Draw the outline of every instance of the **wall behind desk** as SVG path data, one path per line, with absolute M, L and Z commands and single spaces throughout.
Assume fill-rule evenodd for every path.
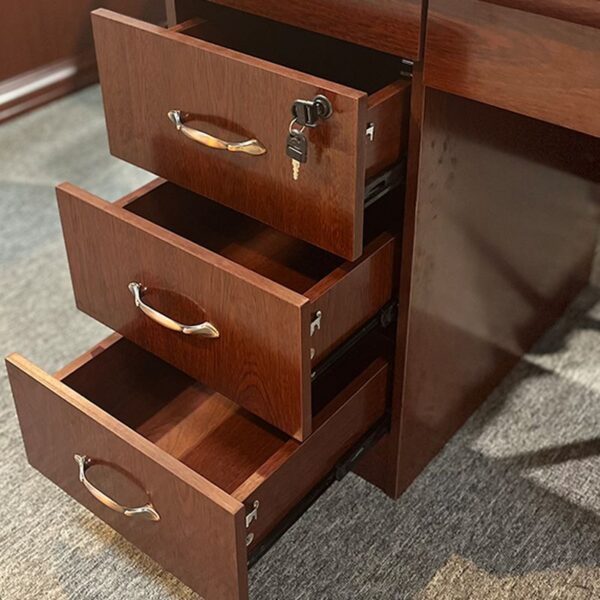
M 165 22 L 164 2 L 156 0 L 0 0 L 0 122 L 96 81 L 97 75 L 90 18 L 89 12 L 101 6 L 132 16 L 157 23 Z

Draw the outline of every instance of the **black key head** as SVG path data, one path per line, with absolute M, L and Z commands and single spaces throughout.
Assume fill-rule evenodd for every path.
M 287 156 L 291 159 L 296 160 L 300 163 L 306 163 L 308 156 L 308 145 L 306 136 L 302 133 L 298 131 L 293 131 L 288 135 L 286 149 Z

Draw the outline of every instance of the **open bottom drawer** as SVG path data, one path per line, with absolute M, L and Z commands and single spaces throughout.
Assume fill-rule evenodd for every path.
M 9 356 L 7 365 L 29 463 L 208 600 L 236 600 L 247 597 L 247 556 L 385 414 L 388 379 L 388 365 L 381 336 L 374 334 L 365 339 L 321 380 L 313 402 L 318 431 L 302 444 L 273 429 L 220 394 L 214 392 L 118 335 L 113 335 L 52 377 L 17 354 Z

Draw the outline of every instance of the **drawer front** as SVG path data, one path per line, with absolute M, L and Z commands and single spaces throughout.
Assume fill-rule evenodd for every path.
M 357 258 L 362 250 L 365 174 L 365 152 L 368 97 L 365 93 L 258 59 L 179 33 L 100 9 L 92 17 L 111 153 L 115 155 L 294 236 L 349 259 Z M 310 161 L 301 167 L 299 180 L 293 181 L 291 161 L 286 154 L 286 143 L 291 117 L 291 106 L 296 98 L 311 99 L 324 93 L 333 105 L 334 114 L 308 133 Z M 229 141 L 257 139 L 267 151 L 260 156 L 207 147 L 183 135 L 167 116 L 173 110 L 183 111 L 190 126 Z
M 309 3 L 304 0 L 216 0 L 211 0 L 215 3 L 283 22 L 296 26 L 414 60 L 418 60 L 420 56 L 420 47 L 422 8 L 422 0 L 313 0 Z M 178 18 L 192 18 L 197 10 L 197 3 L 190 3 L 188 12 L 179 9 L 180 4 L 187 8 L 186 2 L 178 1 Z
M 63 384 L 21 357 L 13 355 L 7 359 L 7 366 L 29 462 L 47 477 L 185 583 L 209 599 L 238 600 L 247 599 L 247 579 L 244 507 L 237 501 Z M 93 466 L 85 473 L 91 480 L 95 470 L 102 473 L 102 484 L 107 494 L 112 485 L 123 494 L 124 483 L 135 477 L 137 492 L 128 491 L 131 498 L 141 495 L 140 506 L 150 502 L 161 518 L 157 522 L 138 516 L 127 517 L 106 507 L 90 494 L 79 480 L 79 470 L 73 455 L 84 455 L 98 461 L 97 469 Z M 123 499 L 112 493 L 117 501 Z
M 425 85 L 596 136 L 600 136 L 600 120 L 597 115 L 600 104 L 600 69 L 598 58 L 600 51 L 600 30 L 593 27 L 557 19 L 478 0 L 433 0 L 430 4 L 428 21 L 424 79 Z
M 257 415 L 298 439 L 302 439 L 310 433 L 310 348 L 304 342 L 310 335 L 310 309 L 306 298 L 255 274 L 152 223 L 67 184 L 58 189 L 59 208 L 77 306 L 81 310 L 193 377 L 226 395 Z M 150 290 L 145 302 L 182 323 L 194 324 L 209 321 L 218 329 L 219 337 L 214 339 L 195 335 L 186 335 L 159 325 L 139 310 L 128 285 L 136 281 Z

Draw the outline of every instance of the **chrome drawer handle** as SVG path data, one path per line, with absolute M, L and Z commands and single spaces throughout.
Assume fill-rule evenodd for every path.
M 252 139 L 240 142 L 229 142 L 222 140 L 207 133 L 190 127 L 184 124 L 182 118 L 182 112 L 179 110 L 169 110 L 168 116 L 175 126 L 178 131 L 194 141 L 210 148 L 232 152 L 239 152 L 256 156 L 262 155 L 267 152 L 266 148 L 256 139 Z
M 191 325 L 184 325 L 165 315 L 153 308 L 143 302 L 142 296 L 146 288 L 137 282 L 129 282 L 128 289 L 133 295 L 136 307 L 152 320 L 165 328 L 181 333 L 189 335 L 197 335 L 208 338 L 217 338 L 221 335 L 218 330 L 213 324 L 208 321 L 199 324 Z
M 106 507 L 118 513 L 128 517 L 138 517 L 154 521 L 160 521 L 160 516 L 151 503 L 145 505 L 140 507 L 127 507 L 120 504 L 105 494 L 91 483 L 86 476 L 86 470 L 93 465 L 93 461 L 85 455 L 74 454 L 74 458 L 79 468 L 79 480 L 91 495 Z

